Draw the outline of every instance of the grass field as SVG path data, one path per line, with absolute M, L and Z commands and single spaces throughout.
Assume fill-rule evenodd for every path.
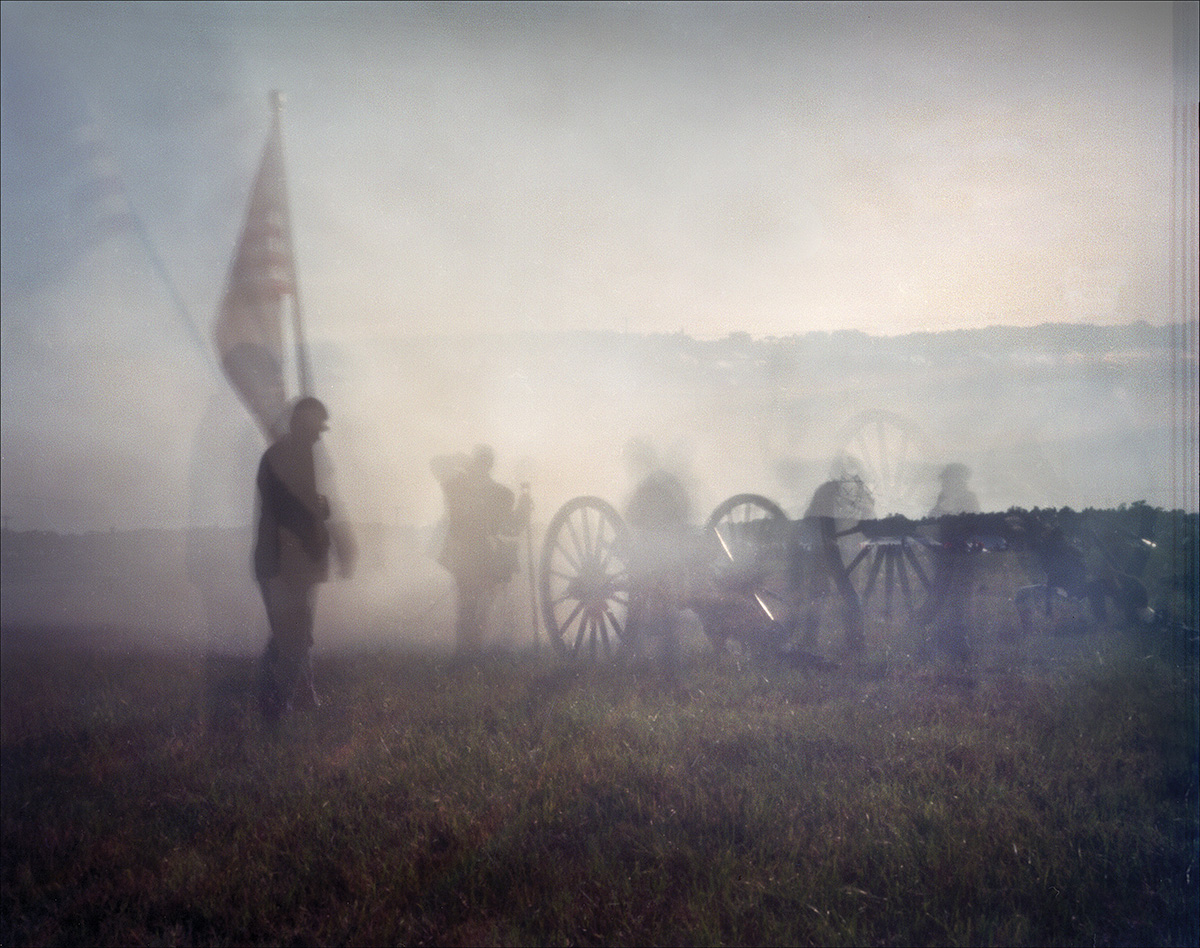
M 316 666 L 325 706 L 267 733 L 249 710 L 246 663 L 206 667 L 203 655 L 65 644 L 6 629 L 3 635 L 3 781 L 2 944 L 974 944 L 1195 944 L 1200 886 L 1195 667 L 1180 668 L 1124 634 L 1030 640 L 989 652 L 968 669 L 874 653 L 862 662 L 818 669 L 782 667 L 728 655 L 690 654 L 673 678 L 652 667 L 573 667 L 542 654 L 495 656 L 470 665 L 390 649 L 325 654 Z

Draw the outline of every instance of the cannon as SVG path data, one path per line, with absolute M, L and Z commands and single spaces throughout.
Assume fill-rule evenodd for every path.
M 646 541 L 608 501 L 596 496 L 579 496 L 565 503 L 550 520 L 541 550 L 538 578 L 541 617 L 551 643 L 563 655 L 594 660 L 612 659 L 627 649 L 641 647 L 652 632 L 657 608 L 689 608 L 697 615 L 708 639 L 720 650 L 733 640 L 750 650 L 776 654 L 813 645 L 825 612 L 837 611 L 848 645 L 862 644 L 864 626 L 871 622 L 894 623 L 918 615 L 930 603 L 936 580 L 932 559 L 936 546 L 928 524 L 897 516 L 878 519 L 826 515 L 791 520 L 779 505 L 762 494 L 735 494 L 717 506 L 700 528 L 685 527 L 649 555 L 671 559 L 669 591 L 638 564 L 647 558 Z M 849 482 L 848 490 L 865 490 L 860 482 Z

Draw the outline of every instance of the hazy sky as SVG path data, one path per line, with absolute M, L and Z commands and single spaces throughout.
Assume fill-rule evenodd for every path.
M 145 501 L 134 517 L 115 500 L 147 449 L 183 467 L 209 381 L 195 338 L 206 339 L 241 225 L 251 178 L 268 129 L 268 90 L 285 92 L 284 138 L 301 286 L 311 339 L 351 350 L 408 333 L 574 329 L 769 335 L 850 328 L 886 334 L 1001 324 L 1169 320 L 1172 57 L 1171 3 L 792 3 L 433 4 L 289 3 L 5 3 L 3 9 L 2 247 L 5 515 L 46 523 L 64 493 L 91 495 L 65 522 L 170 521 L 168 501 Z M 96 134 L 194 322 L 189 330 L 133 230 L 105 239 L 91 231 L 80 203 L 99 166 L 81 147 Z M 116 453 L 125 461 L 99 472 L 94 458 Z
M 720 336 L 735 328 L 762 335 L 847 327 L 886 333 L 1004 323 L 1165 318 L 1171 139 L 1171 4 L 669 3 L 578 4 L 4 3 L 4 318 L 37 276 L 54 278 L 33 242 L 46 223 L 30 192 L 61 187 L 62 162 L 44 160 L 70 132 L 80 100 L 94 111 L 136 206 L 190 307 L 206 322 L 219 294 L 249 181 L 268 121 L 267 91 L 276 86 L 289 96 L 284 128 L 303 289 L 317 331 L 391 334 L 409 329 L 624 328 Z

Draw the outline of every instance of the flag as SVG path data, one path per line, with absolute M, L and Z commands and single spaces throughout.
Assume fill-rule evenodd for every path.
M 250 196 L 245 220 L 214 327 L 214 340 L 225 375 L 269 439 L 279 436 L 286 428 L 287 393 L 284 375 L 283 313 L 285 296 L 295 299 L 296 281 L 281 140 L 279 97 L 275 93 L 273 120 Z

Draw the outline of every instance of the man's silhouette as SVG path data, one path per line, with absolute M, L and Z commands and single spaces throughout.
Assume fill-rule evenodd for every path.
M 316 707 L 319 703 L 312 681 L 310 650 L 312 646 L 316 584 L 328 580 L 331 548 L 345 577 L 352 572 L 353 551 L 346 528 L 330 524 L 331 509 L 328 495 L 321 492 L 314 451 L 322 433 L 327 429 L 328 411 L 320 400 L 306 396 L 292 410 L 288 432 L 273 443 L 262 456 L 257 475 L 259 510 L 253 567 L 262 592 L 271 633 L 259 671 L 259 703 L 265 719 L 275 721 L 294 707 Z
M 798 618 L 802 643 L 806 650 L 817 646 L 822 613 L 832 592 L 840 598 L 845 647 L 851 653 L 861 652 L 865 646 L 862 611 L 858 596 L 844 568 L 837 536 L 839 526 L 874 517 L 874 501 L 861 476 L 861 468 L 853 458 L 841 456 L 831 465 L 830 477 L 815 490 L 803 517 L 793 532 L 792 564 L 793 582 L 804 603 Z
M 460 454 L 437 457 L 431 463 L 432 471 L 442 486 L 446 507 L 446 530 L 444 543 L 438 560 L 454 577 L 457 595 L 456 637 L 459 655 L 475 655 L 482 649 L 488 614 L 497 587 L 511 579 L 517 568 L 516 538 L 527 524 L 531 506 L 527 485 L 517 500 L 510 489 L 494 481 L 491 476 L 495 456 L 491 447 L 479 444 L 469 456 Z
M 937 521 L 937 542 L 934 559 L 935 568 L 933 585 L 929 598 L 917 617 L 919 623 L 927 628 L 944 612 L 946 616 L 936 631 L 935 643 L 953 658 L 966 659 L 970 653 L 971 630 L 969 624 L 975 581 L 978 547 L 975 536 L 981 508 L 977 496 L 969 487 L 970 470 L 966 465 L 955 462 L 945 466 L 940 474 L 941 490 L 928 516 Z
M 647 658 L 657 656 L 668 676 L 676 673 L 680 647 L 682 611 L 689 599 L 689 576 L 695 565 L 691 563 L 693 539 L 690 533 L 691 501 L 680 479 L 657 464 L 653 450 L 643 443 L 635 442 L 625 450 L 631 472 L 641 472 L 640 479 L 626 505 L 625 517 L 633 535 L 629 554 L 630 596 L 627 628 L 634 648 Z

